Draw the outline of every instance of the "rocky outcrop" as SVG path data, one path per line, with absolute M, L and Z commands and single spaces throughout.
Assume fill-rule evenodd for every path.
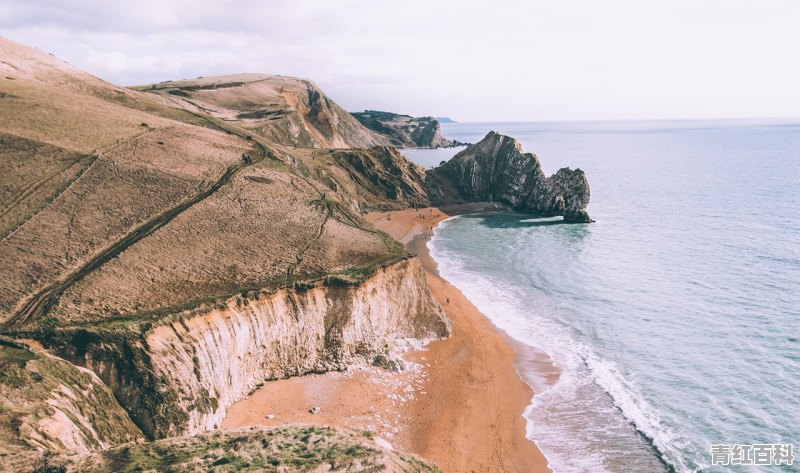
M 449 147 L 458 145 L 462 143 L 445 139 L 442 135 L 439 121 L 432 117 L 414 117 L 386 112 L 368 110 L 352 114 L 359 122 L 369 129 L 386 137 L 393 146 L 404 148 L 412 148 L 421 147 L 430 148 Z
M 415 338 L 416 343 L 446 336 L 449 332 L 449 323 L 429 293 L 424 272 L 416 259 L 407 259 L 378 270 L 357 286 L 337 278 L 302 289 L 280 290 L 271 294 L 261 293 L 251 297 L 237 296 L 211 310 L 176 316 L 138 332 L 88 328 L 45 337 L 44 343 L 75 363 L 91 369 L 106 383 L 142 430 L 153 438 L 200 433 L 218 426 L 233 403 L 242 399 L 265 380 L 342 369 L 354 363 L 372 361 L 376 355 L 395 356 Z
M 537 156 L 530 153 L 523 153 L 521 145 L 514 139 L 496 132 L 490 132 L 482 141 L 467 148 L 442 165 L 428 172 L 426 178 L 430 201 L 435 205 L 459 204 L 469 202 L 497 202 L 505 204 L 518 211 L 534 213 L 543 216 L 563 216 L 566 222 L 583 223 L 592 221 L 586 211 L 590 196 L 589 184 L 584 172 L 579 169 L 562 168 L 552 176 L 545 177 Z
M 357 189 L 356 196 L 360 210 L 394 210 L 410 207 L 426 207 L 430 205 L 424 183 L 425 169 L 409 161 L 393 147 L 374 147 L 369 149 L 340 150 L 333 153 L 333 158 L 339 168 L 345 172 Z

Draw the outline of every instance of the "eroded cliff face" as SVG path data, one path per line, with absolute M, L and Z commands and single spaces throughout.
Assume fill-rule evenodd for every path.
M 579 169 L 562 168 L 551 177 L 545 177 L 537 156 L 530 153 L 523 153 L 521 145 L 514 139 L 496 132 L 490 132 L 483 140 L 459 153 L 446 163 L 428 172 L 426 178 L 430 201 L 435 205 L 445 205 L 472 202 L 499 202 L 507 205 L 515 210 L 547 216 L 563 216 L 565 221 L 579 223 L 592 222 L 586 210 L 590 196 L 589 184 L 584 172 Z
M 291 111 L 286 117 L 286 124 L 281 120 L 269 120 L 257 123 L 253 130 L 275 142 L 294 146 L 320 148 L 341 148 L 364 147 L 386 144 L 387 140 L 364 127 L 324 93 L 317 85 L 310 81 L 281 77 L 279 85 L 275 86 L 280 96 L 285 102 L 284 109 Z
M 426 341 L 447 336 L 450 324 L 430 295 L 423 270 L 416 259 L 412 258 L 381 268 L 358 285 L 331 281 L 302 290 L 285 290 L 253 297 L 235 297 L 215 309 L 194 315 L 177 316 L 146 329 L 138 335 L 103 332 L 91 329 L 43 340 L 52 348 L 96 372 L 113 390 L 117 398 L 145 433 L 155 438 L 204 432 L 220 424 L 231 404 L 247 396 L 262 381 L 310 373 L 344 369 L 351 364 L 372 361 L 377 354 L 396 356 L 411 339 Z
M 0 339 L 0 459 L 2 454 L 23 452 L 34 449 L 86 451 L 105 448 L 122 443 L 140 440 L 144 438 L 141 432 L 133 423 L 126 412 L 119 406 L 110 390 L 91 371 L 77 367 L 42 350 L 9 340 Z

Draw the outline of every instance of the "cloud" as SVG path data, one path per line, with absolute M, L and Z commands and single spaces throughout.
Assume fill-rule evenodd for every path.
M 463 120 L 729 116 L 738 115 L 800 115 L 800 98 L 793 92 L 800 75 L 800 65 L 790 59 L 800 38 L 795 22 L 800 16 L 800 4 L 789 0 L 737 0 L 646 2 L 631 0 L 566 0 L 562 2 L 501 0 L 489 2 L 429 1 L 380 2 L 361 0 L 315 1 L 283 0 L 163 1 L 39 0 L 35 2 L 0 0 L 0 28 L 6 37 L 47 50 L 111 82 L 129 85 L 181 78 L 241 72 L 262 72 L 303 76 L 314 80 L 349 109 L 382 108 L 409 114 L 452 115 Z

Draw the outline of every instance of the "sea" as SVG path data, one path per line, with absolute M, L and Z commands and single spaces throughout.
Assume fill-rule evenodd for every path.
M 538 390 L 525 414 L 530 438 L 535 440 L 556 472 L 800 472 L 800 119 L 796 120 L 762 120 L 464 123 L 442 124 L 444 137 L 475 143 L 492 129 L 516 138 L 526 151 L 537 154 L 548 176 L 564 166 L 585 170 L 592 190 L 588 210 L 595 224 L 567 224 L 513 211 L 452 217 L 437 227 L 430 249 L 442 276 L 459 288 L 495 325 L 523 344 L 545 351 L 562 373 L 556 383 L 544 386 L 540 379 L 527 379 Z M 730 462 L 754 460 L 753 451 L 776 445 L 793 445 L 794 465 L 735 465 Z M 408 159 L 432 168 L 461 149 L 403 150 Z M 716 463 L 729 459 L 728 465 L 712 464 L 711 445 L 721 445 Z

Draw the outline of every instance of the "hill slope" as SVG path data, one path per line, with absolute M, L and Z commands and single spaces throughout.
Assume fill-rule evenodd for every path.
M 493 133 L 432 172 L 411 163 L 388 144 L 390 139 L 367 129 L 307 80 L 248 74 L 163 83 L 132 90 L 111 85 L 37 50 L 0 38 L 0 333 L 7 338 L 0 345 L 0 402 L 0 454 L 3 460 L 26 449 L 62 448 L 92 450 L 136 439 L 198 435 L 217 428 L 228 408 L 266 380 L 333 370 L 397 355 L 412 339 L 423 342 L 449 335 L 450 323 L 430 294 L 422 267 L 402 246 L 363 220 L 362 212 L 475 201 L 499 201 L 517 208 L 587 222 L 588 184 L 581 170 L 563 170 L 546 179 L 534 155 L 524 154 L 514 139 Z M 120 447 L 114 454 L 84 457 L 83 469 L 118 461 L 132 452 L 159 466 L 165 460 L 145 451 Z M 196 451 L 213 438 L 207 435 L 169 445 Z M 409 137 L 431 139 L 431 132 L 409 132 Z M 378 456 L 395 466 L 395 457 L 380 451 Z
M 323 148 L 343 148 L 366 147 L 389 144 L 387 139 L 367 129 L 326 95 L 312 81 L 290 77 L 259 74 L 238 74 L 161 83 L 138 87 L 139 90 L 162 94 L 175 101 L 185 103 L 222 120 L 232 123 L 262 136 L 273 142 L 296 147 Z
M 115 87 L 35 49 L 0 38 L 0 197 L 0 331 L 16 338 L 33 338 L 78 370 L 89 368 L 135 424 L 135 430 L 150 438 L 199 433 L 214 428 L 230 406 L 264 380 L 335 369 L 369 361 L 378 354 L 391 355 L 404 338 L 430 339 L 446 336 L 449 324 L 431 297 L 419 264 L 399 245 L 361 219 L 361 208 L 369 201 L 349 173 L 332 154 L 312 147 L 371 145 L 384 143 L 307 81 L 269 76 L 243 78 L 248 85 L 207 88 L 208 82 L 174 84 L 144 92 Z M 90 430 L 100 428 L 89 415 L 86 422 L 60 417 L 51 430 L 57 436 L 38 446 L 70 445 L 74 425 Z M 282 117 L 274 120 L 258 117 L 264 103 L 250 105 L 247 97 L 278 90 L 271 103 Z M 26 396 L 24 384 L 3 393 L 9 400 Z M 64 371 L 60 383 L 70 387 L 76 377 Z M 108 445 L 88 434 L 87 448 Z M 33 445 L 25 433 L 13 442 Z
M 117 402 L 109 388 L 105 385 L 90 371 L 81 369 L 40 349 L 34 349 L 8 339 L 0 338 L 0 465 L 5 455 L 40 449 L 85 451 L 113 446 L 117 444 L 143 440 L 144 436 Z

